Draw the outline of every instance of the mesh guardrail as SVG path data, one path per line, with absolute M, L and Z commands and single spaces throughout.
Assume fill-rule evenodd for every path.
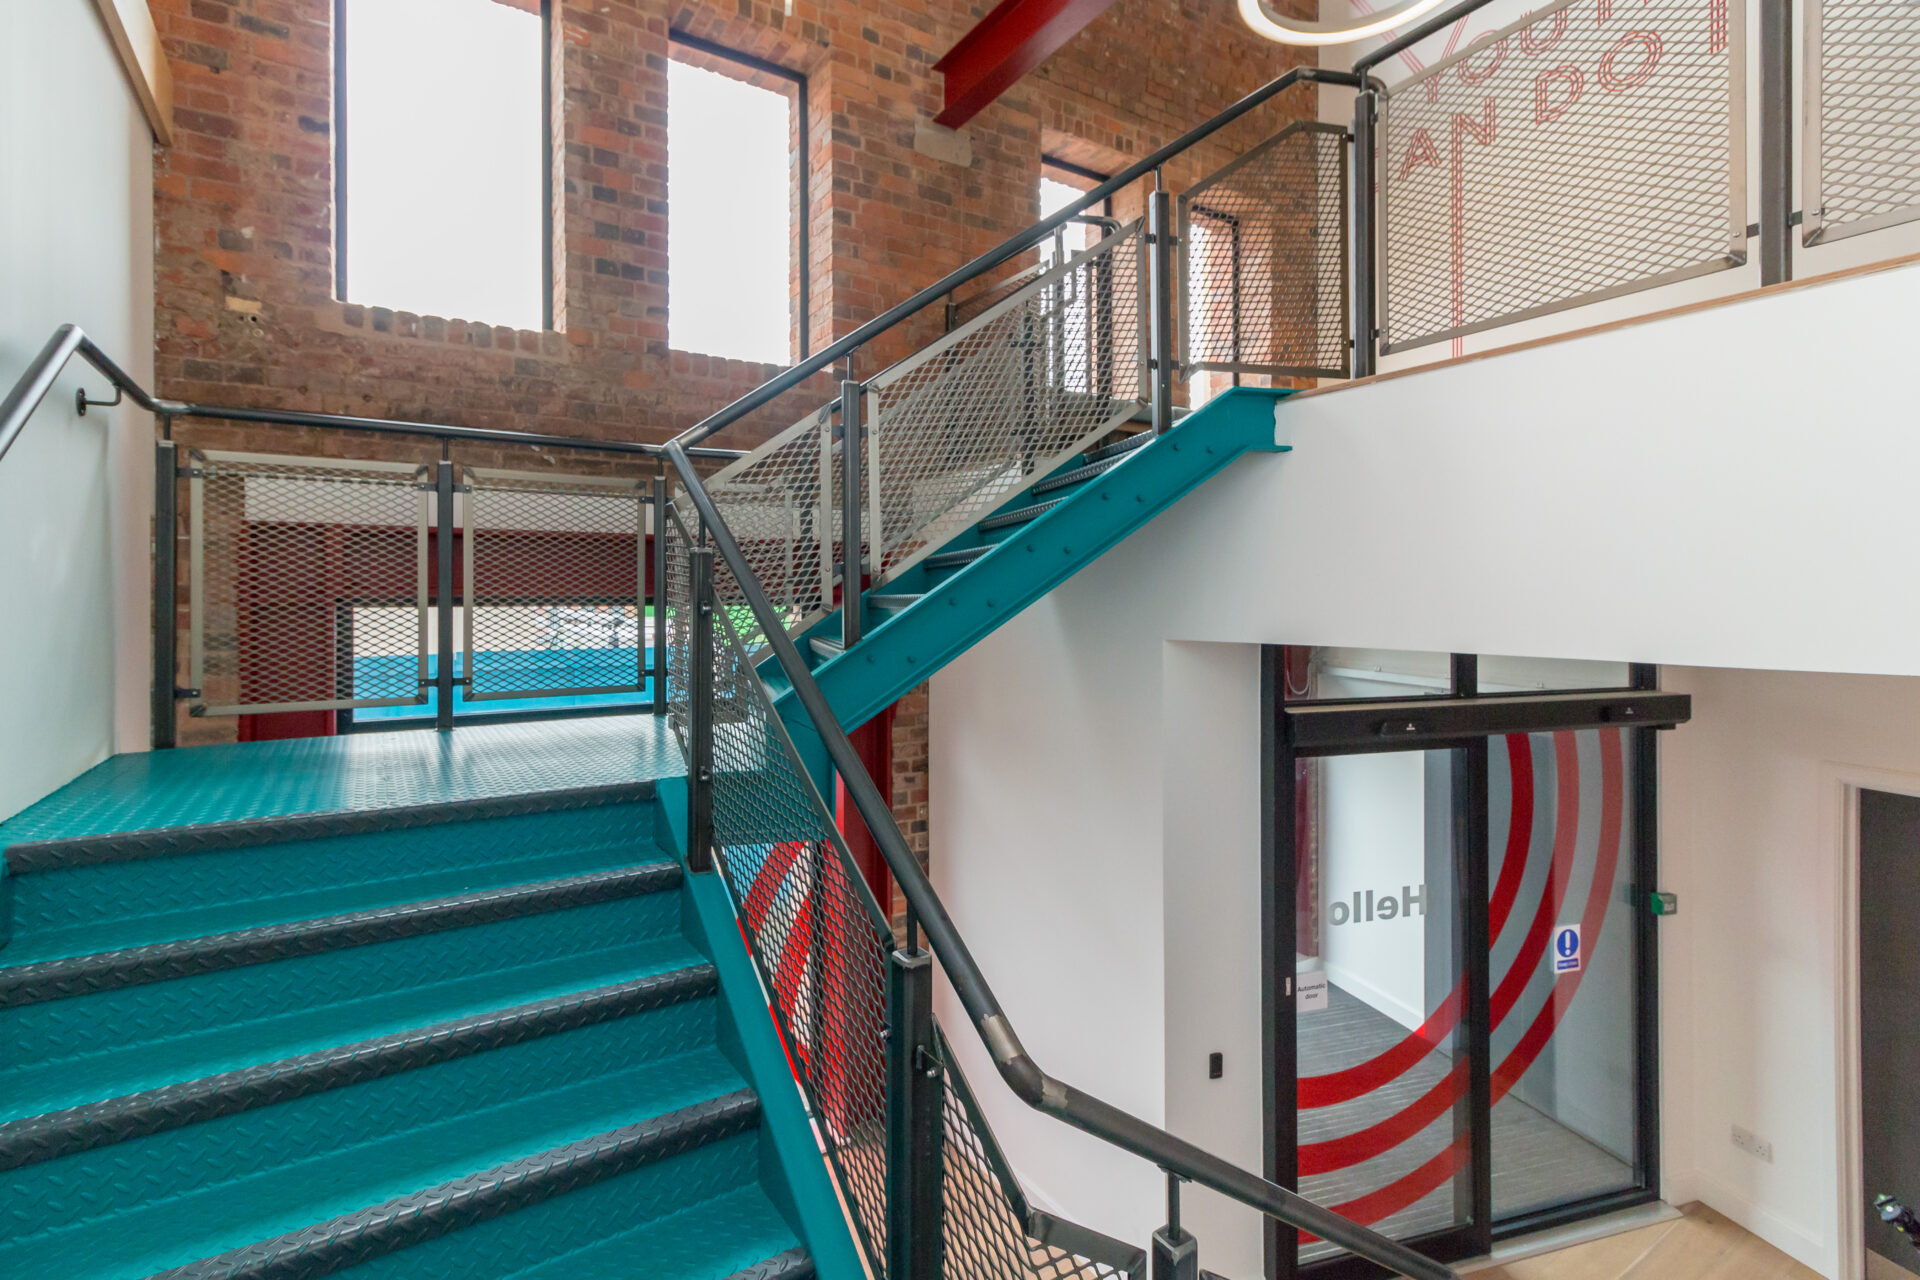
M 877 584 L 908 569 L 923 556 L 1138 411 L 1146 396 L 1144 236 L 1137 221 L 1049 269 L 980 315 L 867 382 L 869 496 L 866 532 L 873 549 L 873 579 Z
M 817 788 L 806 772 L 754 664 L 744 607 L 725 603 L 744 596 L 723 562 L 716 564 L 713 640 L 713 836 L 715 857 L 858 1238 L 876 1277 L 885 1275 L 888 1194 L 887 1139 L 888 956 L 896 944 L 889 920 L 857 871 Z M 944 1052 L 943 1274 L 958 1280 L 1098 1280 L 1124 1272 L 1111 1262 L 1093 1262 L 1026 1235 L 1025 1203 L 948 1052 Z M 684 751 L 689 742 L 692 594 L 687 555 L 694 541 L 679 511 L 671 509 L 665 522 L 669 571 L 663 598 L 669 639 L 669 716 Z M 1113 1241 L 1116 1257 L 1129 1251 Z
M 1182 364 L 1184 373 L 1211 371 L 1277 375 L 1345 377 L 1350 367 L 1347 284 L 1347 133 L 1336 126 L 1298 122 L 1190 188 L 1180 197 L 1178 241 L 1185 249 L 1180 271 Z
M 429 616 L 427 553 L 433 499 L 429 468 L 410 462 L 362 462 L 195 450 L 189 453 L 189 665 L 194 715 L 260 714 L 422 704 L 426 701 Z
M 1906 0 L 1811 0 L 1807 12 L 1804 242 L 1810 245 L 1920 219 L 1920 8 Z
M 1746 257 L 1744 6 L 1721 0 L 1563 0 L 1520 20 L 1395 85 L 1383 101 L 1378 161 L 1383 207 L 1382 350 L 1398 351 L 1744 263 Z
M 465 468 L 463 610 L 466 700 L 555 697 L 640 691 L 646 682 L 645 550 L 648 480 Z

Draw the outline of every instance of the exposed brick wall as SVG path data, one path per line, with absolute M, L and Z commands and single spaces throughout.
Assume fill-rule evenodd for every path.
M 791 18 L 782 0 L 556 0 L 555 244 L 556 330 L 537 333 L 339 302 L 333 297 L 332 0 L 152 0 L 176 78 L 178 144 L 155 158 L 157 381 L 167 397 L 623 439 L 663 440 L 766 379 L 773 368 L 669 350 L 667 339 L 667 69 L 671 26 L 807 73 L 811 108 L 803 127 L 812 180 L 810 335 L 817 349 L 1034 220 L 1042 151 L 1110 171 L 1171 138 L 1284 69 L 1295 56 L 1244 31 L 1226 0 L 1124 0 L 966 128 L 970 164 L 949 163 L 921 142 L 942 95 L 932 64 L 992 6 L 985 0 L 796 0 Z M 405 441 L 193 423 L 181 426 L 181 438 L 215 447 L 376 457 L 433 455 L 435 450 Z M 925 690 L 901 708 L 894 799 L 917 849 L 926 850 Z M 1169 172 L 1177 187 L 1290 115 L 1313 115 L 1305 92 Z M 723 441 L 748 445 L 831 395 L 826 381 L 789 396 Z M 935 332 L 937 308 L 859 362 L 867 373 Z M 1139 211 L 1138 194 L 1119 203 L 1123 217 Z

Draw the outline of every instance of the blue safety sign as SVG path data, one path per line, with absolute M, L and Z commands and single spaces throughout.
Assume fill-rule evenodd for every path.
M 1563 925 L 1556 929 L 1553 938 L 1553 969 L 1556 974 L 1575 972 L 1581 970 L 1582 956 L 1580 925 Z

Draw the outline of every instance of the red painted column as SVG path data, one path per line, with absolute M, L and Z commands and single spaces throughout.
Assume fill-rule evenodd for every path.
M 836 815 L 838 824 L 855 864 L 884 910 L 890 913 L 892 908 L 891 879 L 879 847 L 855 808 L 848 793 L 845 781 L 842 777 L 836 784 Z M 849 739 L 882 796 L 890 800 L 892 793 L 892 737 L 896 706 L 889 706 L 865 724 L 849 733 Z

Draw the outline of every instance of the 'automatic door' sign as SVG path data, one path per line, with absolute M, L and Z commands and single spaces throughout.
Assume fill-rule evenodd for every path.
M 1745 253 L 1743 6 L 1723 0 L 1563 0 L 1471 43 L 1466 49 L 1391 87 L 1383 108 L 1379 162 L 1385 238 L 1384 349 L 1403 349 L 1741 263 Z
M 1556 929 L 1553 936 L 1552 953 L 1553 972 L 1557 975 L 1578 972 L 1582 965 L 1581 930 L 1579 924 L 1563 925 Z

